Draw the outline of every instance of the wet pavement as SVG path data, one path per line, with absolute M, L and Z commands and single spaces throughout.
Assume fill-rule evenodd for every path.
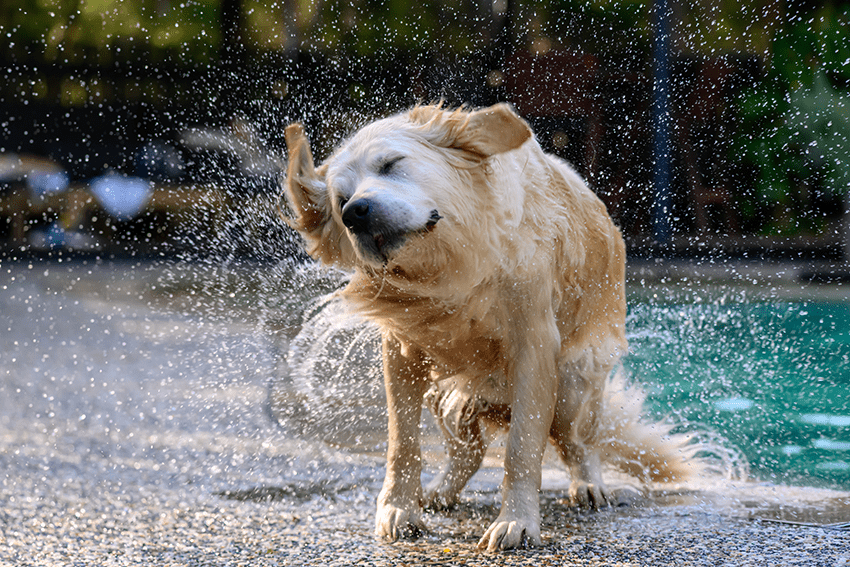
M 229 270 L 198 264 L 108 262 L 73 260 L 0 262 L 0 565 L 770 565 L 850 565 L 850 532 L 829 528 L 829 524 L 850 521 L 850 493 L 711 479 L 687 486 L 659 487 L 631 506 L 584 515 L 565 505 L 567 480 L 551 458 L 547 463 L 542 494 L 544 548 L 496 555 L 475 551 L 476 539 L 498 512 L 498 446 L 452 513 L 425 515 L 431 532 L 415 541 L 387 544 L 372 536 L 374 506 L 384 471 L 380 445 L 339 447 L 325 443 L 297 421 L 300 397 L 269 398 L 269 383 L 280 383 L 281 357 L 298 331 L 297 312 L 303 300 L 285 280 L 288 270 L 269 266 L 243 266 Z M 428 475 L 439 463 L 439 448 L 427 448 Z M 825 525 L 816 527 L 775 523 L 776 519 Z M 289 413 L 270 408 L 270 401 L 289 406 Z M 291 414 L 293 423 L 274 420 Z

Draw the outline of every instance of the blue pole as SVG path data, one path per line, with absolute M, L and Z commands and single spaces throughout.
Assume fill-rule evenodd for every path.
M 655 0 L 654 21 L 654 80 L 652 114 L 654 146 L 653 150 L 654 174 L 653 232 L 655 241 L 662 245 L 668 244 L 671 236 L 671 223 L 670 218 L 672 214 L 670 190 L 670 137 L 671 123 L 669 94 L 670 72 L 669 27 L 669 11 L 668 0 Z

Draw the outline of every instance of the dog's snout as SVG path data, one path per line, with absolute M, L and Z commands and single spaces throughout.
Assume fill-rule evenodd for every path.
M 358 199 L 348 203 L 344 208 L 342 212 L 342 219 L 345 226 L 353 232 L 358 233 L 367 231 L 372 214 L 375 207 L 371 200 L 367 199 Z

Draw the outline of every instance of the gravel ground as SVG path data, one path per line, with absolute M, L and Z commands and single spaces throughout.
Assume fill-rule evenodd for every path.
M 564 505 L 565 478 L 548 466 L 543 494 L 544 548 L 495 555 L 475 551 L 475 542 L 497 511 L 499 468 L 490 460 L 455 511 L 425 517 L 432 531 L 416 541 L 386 544 L 372 536 L 374 505 L 383 472 L 381 454 L 333 447 L 298 435 L 269 419 L 267 383 L 278 370 L 280 338 L 295 331 L 284 318 L 268 315 L 269 298 L 256 295 L 256 285 L 202 266 L 81 261 L 0 262 L 0 565 L 611 565 L 615 566 L 712 565 L 807 565 L 828 567 L 850 565 L 850 531 L 774 523 L 776 519 L 821 524 L 850 521 L 850 493 L 708 479 L 698 485 L 657 490 L 631 506 L 584 515 Z

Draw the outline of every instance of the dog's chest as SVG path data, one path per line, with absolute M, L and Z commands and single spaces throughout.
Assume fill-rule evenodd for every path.
M 422 330 L 407 337 L 405 342 L 426 354 L 431 364 L 431 376 L 433 380 L 440 381 L 451 378 L 464 382 L 470 390 L 491 403 L 507 403 L 510 390 L 504 367 L 505 357 L 503 341 L 491 336 L 476 334 L 445 331 L 441 332 L 436 328 Z

